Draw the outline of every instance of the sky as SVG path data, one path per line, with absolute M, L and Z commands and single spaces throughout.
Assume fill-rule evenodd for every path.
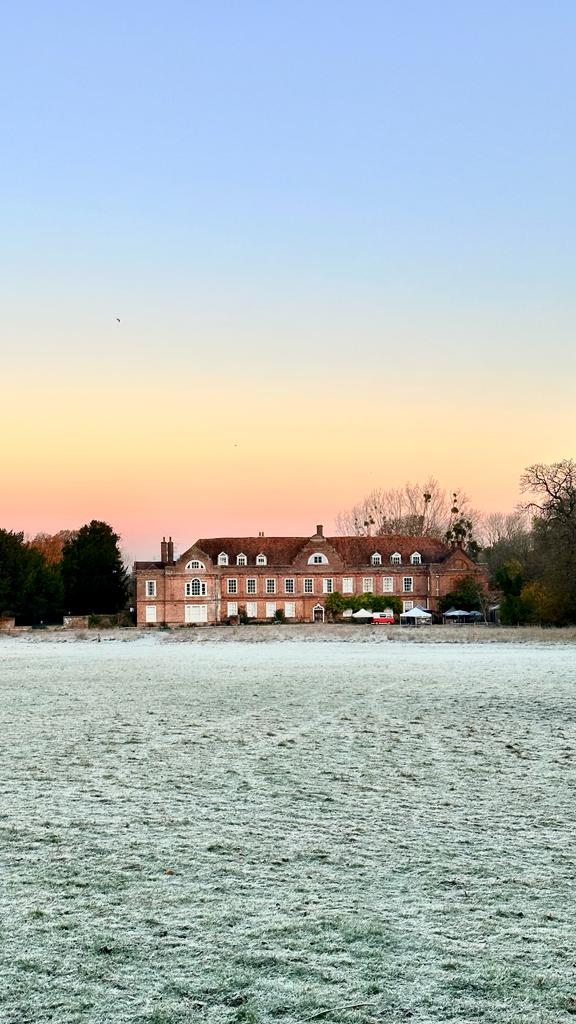
M 435 477 L 450 491 L 459 488 L 484 512 L 512 510 L 524 466 L 574 456 L 576 434 L 575 391 L 576 135 L 575 6 L 572 0 L 487 0 L 481 3 L 368 0 L 246 0 L 238 2 L 99 0 L 98 4 L 22 2 L 4 7 L 0 40 L 1 141 L 0 324 L 1 366 L 0 527 L 33 533 L 75 528 L 95 518 L 112 523 L 131 557 L 157 558 L 162 535 L 172 535 L 181 551 L 201 535 L 311 534 L 319 522 L 330 532 L 336 516 L 372 490 Z

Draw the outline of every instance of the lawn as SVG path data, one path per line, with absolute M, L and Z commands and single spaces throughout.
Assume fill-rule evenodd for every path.
M 88 1022 L 92 1024 L 270 1024 L 404 1022 L 481 1022 L 485 1024 L 557 1024 L 576 1015 L 574 868 L 575 779 L 574 646 L 378 644 L 171 644 L 146 636 L 137 642 L 36 643 L 0 638 L 0 783 L 1 925 L 0 1020 L 3 1024 Z

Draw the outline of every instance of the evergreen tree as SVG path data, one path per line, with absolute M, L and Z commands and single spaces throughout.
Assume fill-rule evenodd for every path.
M 29 547 L 24 541 L 23 534 L 0 529 L 0 613 L 9 614 L 17 618 L 22 624 L 35 624 L 41 621 L 52 622 L 58 620 L 62 613 L 62 585 L 59 567 L 48 564 L 40 552 Z
M 128 593 L 128 579 L 119 548 L 119 537 L 107 523 L 94 520 L 79 530 L 77 535 L 64 545 L 62 556 L 62 575 L 64 587 L 65 610 L 74 614 L 97 614 L 116 613 L 125 606 Z

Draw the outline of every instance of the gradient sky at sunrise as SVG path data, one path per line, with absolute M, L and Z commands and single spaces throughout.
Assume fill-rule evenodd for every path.
M 202 535 L 309 533 L 373 489 L 436 476 L 449 490 L 460 486 L 485 511 L 512 509 L 518 498 L 518 478 L 526 464 L 574 456 L 576 202 L 575 64 L 576 5 L 570 0 L 479 3 L 370 0 L 263 2 L 30 2 L 4 7 L 0 47 L 2 108 L 0 332 L 2 351 L 0 526 L 32 533 L 76 527 L 93 518 L 106 519 L 122 534 L 124 550 L 134 557 L 157 557 L 161 534 L 172 534 L 181 550 Z

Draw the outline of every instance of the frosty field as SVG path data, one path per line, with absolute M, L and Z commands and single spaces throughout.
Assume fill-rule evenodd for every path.
M 92 1024 L 270 1024 L 402 1022 L 481 1022 L 485 1024 L 557 1024 L 576 1015 L 574 690 L 576 679 L 574 646 L 386 644 L 172 644 L 147 636 L 132 642 L 30 643 L 0 637 L 0 787 L 1 921 L 0 1021 L 4 1024 L 88 1022 Z

